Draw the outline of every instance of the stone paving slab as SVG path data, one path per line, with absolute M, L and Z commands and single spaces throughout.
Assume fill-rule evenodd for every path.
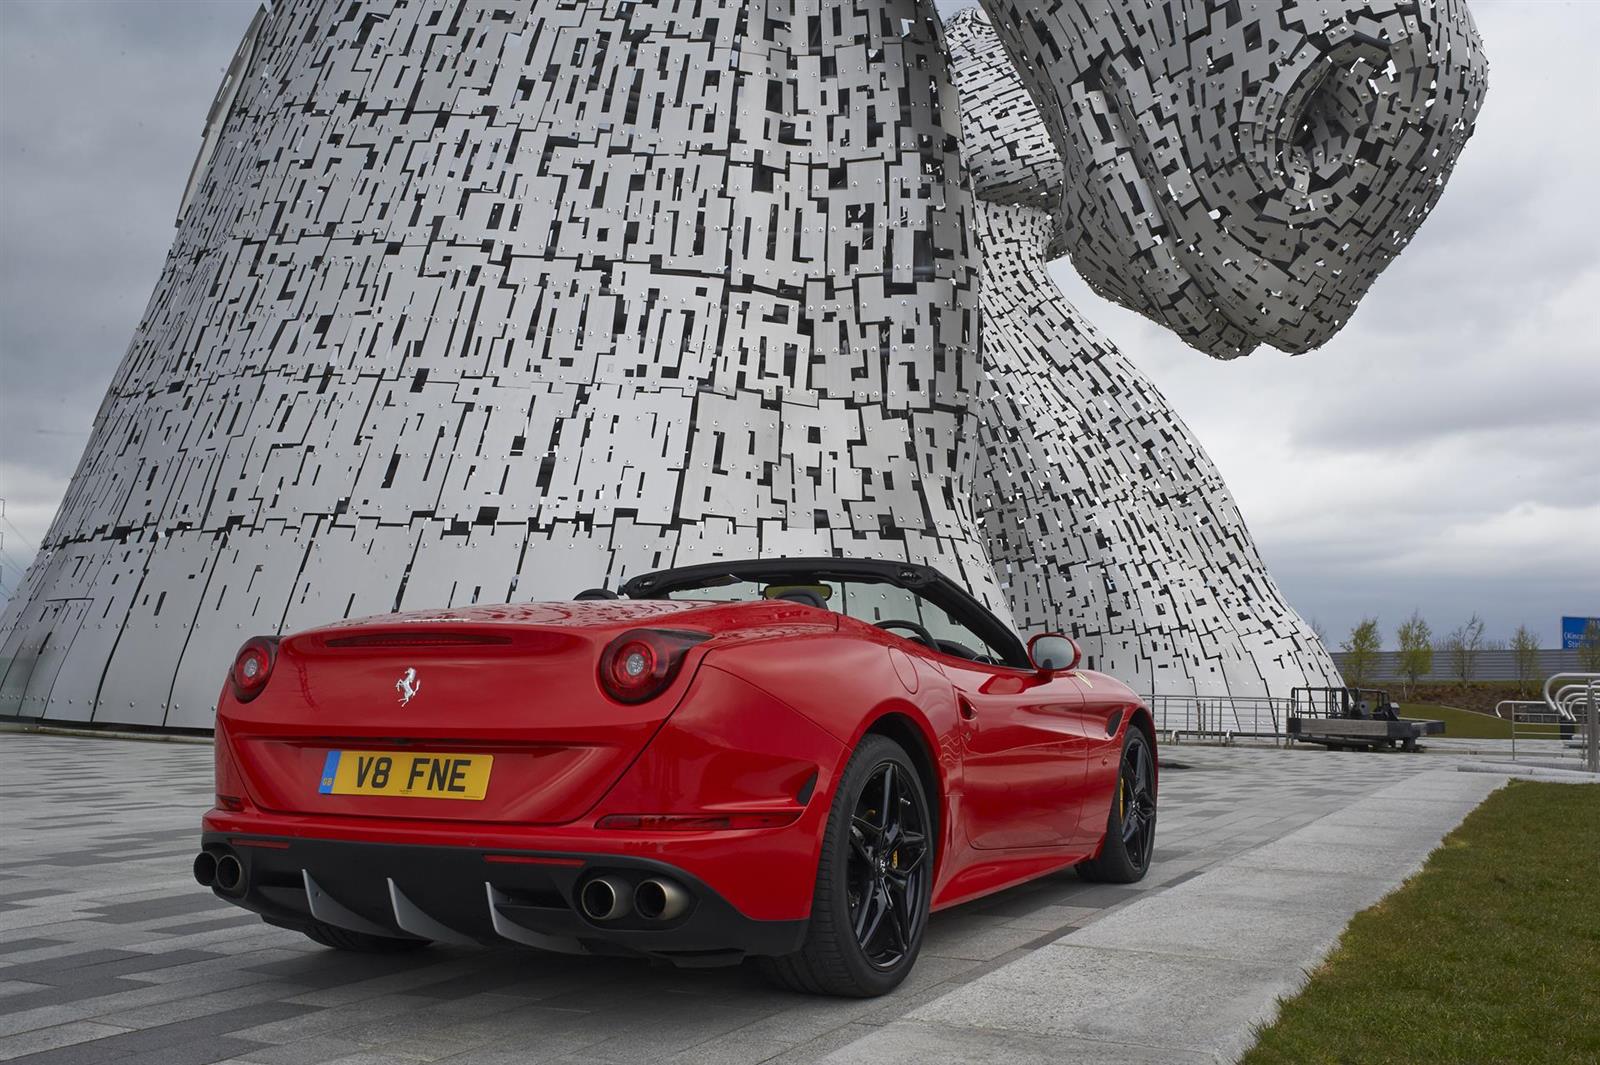
M 339 955 L 227 905 L 195 886 L 189 874 L 201 813 L 212 801 L 210 747 L 0 731 L 0 1058 L 37 1064 L 243 1061 L 264 1065 L 365 1065 L 435 1061 L 480 1065 L 562 1062 L 809 1065 L 1013 964 L 1046 955 L 1141 900 L 1194 889 L 1221 863 L 1339 812 L 1362 796 L 1398 786 L 1392 827 L 1403 832 L 1407 817 L 1441 815 L 1439 790 L 1418 775 L 1455 761 L 1434 755 L 1166 746 L 1155 862 L 1145 882 L 1129 887 L 1088 884 L 1067 871 L 934 916 L 917 969 L 899 992 L 871 1002 L 816 999 L 773 989 L 749 969 L 685 971 L 614 959 L 570 958 L 506 949 L 436 948 L 397 959 Z M 1139 1044 L 1074 1043 L 1060 1034 L 1019 1037 L 1007 1062 L 1047 1051 L 1086 1061 L 1151 1061 Z M 919 1023 L 916 1046 L 980 1055 L 985 1036 L 927 1030 Z M 1217 878 L 1215 900 L 1261 896 L 1259 876 L 1245 881 Z M 1283 893 L 1316 899 L 1308 873 L 1279 868 Z
M 1296 993 L 1353 916 L 1415 873 L 1444 836 L 1505 779 L 1438 770 L 1385 788 L 1281 838 L 1232 857 L 1212 870 L 1144 898 L 1028 956 L 966 984 L 826 1058 L 827 1065 L 911 1065 L 937 1045 L 943 1062 L 1054 1061 L 1234 1061 L 1253 1043 L 1255 1029 L 1276 1016 L 1278 1000 Z M 1374 817 L 1408 809 L 1421 814 L 1412 828 L 1363 833 L 1359 827 Z

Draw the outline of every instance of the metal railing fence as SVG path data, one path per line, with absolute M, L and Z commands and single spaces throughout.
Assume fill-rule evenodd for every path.
M 1564 719 L 1561 713 L 1543 700 L 1503 700 L 1496 704 L 1496 716 L 1506 719 L 1510 725 L 1511 741 L 1511 755 L 1514 761 L 1518 756 L 1518 742 L 1522 744 L 1524 756 L 1531 752 L 1549 754 L 1548 748 L 1530 747 L 1531 742 L 1558 740 L 1561 736 Z M 1572 729 L 1569 721 L 1567 731 Z
M 1569 673 L 1555 673 L 1547 678 L 1543 690 L 1547 710 L 1557 716 L 1557 727 L 1562 733 L 1561 738 L 1580 750 L 1585 770 L 1600 774 L 1600 673 Z
M 1190 738 L 1228 743 L 1237 738 L 1271 739 L 1275 742 L 1286 742 L 1290 700 L 1270 697 L 1203 696 L 1180 694 L 1176 695 L 1147 695 L 1142 698 L 1151 711 L 1157 731 L 1169 735 L 1175 740 Z

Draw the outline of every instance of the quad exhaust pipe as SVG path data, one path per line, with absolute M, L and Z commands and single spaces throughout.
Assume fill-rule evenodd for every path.
M 641 917 L 654 921 L 671 921 L 688 911 L 690 900 L 688 892 L 680 885 L 670 880 L 651 878 L 641 882 L 634 892 L 634 907 Z
M 230 853 L 221 855 L 216 862 L 216 887 L 227 894 L 238 894 L 244 886 L 244 870 L 237 857 Z
M 589 879 L 579 891 L 579 904 L 585 916 L 596 922 L 611 922 L 634 914 L 648 922 L 672 921 L 687 912 L 693 900 L 686 888 L 671 879 L 648 877 L 634 886 L 618 876 L 605 875 Z
M 205 851 L 201 851 L 196 856 L 193 863 L 193 876 L 197 883 L 204 887 L 211 887 L 215 883 L 217 862 L 215 854 Z
M 584 914 L 592 920 L 599 922 L 617 920 L 627 915 L 631 909 L 632 892 L 624 881 L 612 876 L 602 876 L 589 880 L 580 891 L 579 901 Z
M 230 852 L 200 851 L 193 861 L 193 876 L 197 883 L 205 887 L 213 887 L 227 895 L 241 894 L 245 885 L 245 874 L 242 864 L 236 856 Z

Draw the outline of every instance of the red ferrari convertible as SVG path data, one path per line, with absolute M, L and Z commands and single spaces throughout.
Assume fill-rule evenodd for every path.
M 705 966 L 756 957 L 776 980 L 800 990 L 850 995 L 881 995 L 901 982 L 916 959 L 930 913 L 1071 865 L 1090 879 L 1126 882 L 1142 878 L 1150 861 L 1156 818 L 1157 767 L 1152 720 L 1136 695 L 1112 678 L 1077 668 L 1078 648 L 1064 635 L 1037 635 L 1027 644 L 956 584 L 930 568 L 885 561 L 786 559 L 701 565 L 638 576 L 615 593 L 590 591 L 574 601 L 387 615 L 244 644 L 231 669 L 216 719 L 216 803 L 205 816 L 195 878 L 226 899 L 329 946 L 365 951 L 509 941 L 551 951 L 625 953 Z

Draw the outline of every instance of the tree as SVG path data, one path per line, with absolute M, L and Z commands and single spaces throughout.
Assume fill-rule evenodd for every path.
M 1538 679 L 1539 665 L 1539 639 L 1537 634 L 1530 632 L 1525 624 L 1518 627 L 1512 638 L 1511 647 L 1519 694 L 1527 695 Z
M 1478 656 L 1482 650 L 1485 624 L 1475 612 L 1465 623 L 1457 628 L 1446 638 L 1445 646 L 1449 654 L 1451 671 L 1461 684 L 1469 683 L 1474 678 Z
M 1600 672 L 1600 621 L 1590 621 L 1586 627 L 1584 635 L 1578 646 L 1578 656 L 1581 669 L 1586 672 Z
M 1366 618 L 1353 628 L 1348 638 L 1340 645 L 1345 654 L 1342 670 L 1348 685 L 1359 688 L 1371 678 L 1376 668 L 1381 648 L 1381 636 L 1376 618 Z
M 1431 629 L 1418 610 L 1414 610 L 1410 618 L 1401 624 L 1397 630 L 1399 672 L 1407 681 L 1406 693 L 1408 697 L 1420 678 L 1432 671 L 1434 654 Z

